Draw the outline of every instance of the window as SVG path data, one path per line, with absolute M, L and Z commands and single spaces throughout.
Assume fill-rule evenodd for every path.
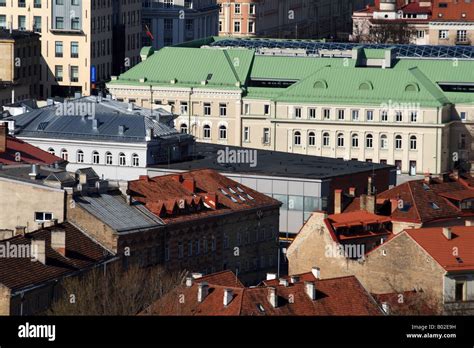
M 34 8 L 41 8 L 41 0 L 34 0 Z
M 323 146 L 328 147 L 330 142 L 330 138 L 329 133 L 325 132 L 324 134 L 323 132 Z
M 255 14 L 255 4 L 249 4 L 249 14 Z
M 185 114 L 185 116 L 188 112 L 188 103 L 186 102 L 181 102 L 180 106 L 180 110 L 181 114 Z
M 269 115 L 270 113 L 270 105 L 266 104 L 264 106 L 264 113 L 265 115 Z
M 78 150 L 77 155 L 77 163 L 84 163 L 84 152 L 82 150 Z
M 168 30 L 173 30 L 173 20 L 168 18 L 165 18 L 164 21 L 164 30 L 170 31 Z
M 64 0 L 56 0 L 56 5 L 64 5 Z
M 0 28 L 6 29 L 7 24 L 6 21 L 6 15 L 0 15 Z
M 330 119 L 330 109 L 324 109 L 323 111 L 323 115 L 324 119 Z
M 191 0 L 185 0 L 184 5 L 185 8 L 192 8 L 193 6 L 193 1 Z
M 71 78 L 71 82 L 78 82 L 79 78 L 79 67 L 77 66 L 71 66 L 71 72 L 70 70 Z
M 249 21 L 248 24 L 248 32 L 250 33 L 254 33 L 255 31 L 255 23 L 253 21 Z
M 387 135 L 383 134 L 382 136 L 381 134 L 380 143 L 380 148 L 383 149 L 388 149 L 388 140 Z
M 240 23 L 241 25 L 240 21 L 235 21 L 234 24 L 234 32 L 239 33 L 240 31 Z
M 308 139 L 309 146 L 316 146 L 316 137 L 314 132 L 309 132 Z
M 226 126 L 222 125 L 219 128 L 219 139 L 224 140 L 228 139 L 227 138 L 227 130 Z
M 64 18 L 62 17 L 56 17 L 55 28 L 56 29 L 64 29 Z
M 410 118 L 411 122 L 417 122 L 417 113 L 416 111 L 412 111 L 410 114 Z
M 223 28 L 223 24 L 222 21 L 219 21 L 219 32 L 222 32 Z
M 301 133 L 298 131 L 297 130 L 294 134 L 294 145 L 296 146 L 300 146 L 301 144 Z
M 211 137 L 211 127 L 208 125 L 204 125 L 203 130 L 203 138 L 206 139 L 210 139 Z
M 120 153 L 119 156 L 119 165 L 121 166 L 125 166 L 126 164 L 126 157 L 124 153 Z
M 204 103 L 204 115 L 206 116 L 210 116 L 211 114 L 211 104 L 209 103 Z
M 413 135 L 410 138 L 410 150 L 416 150 L 417 148 L 417 137 Z
M 186 134 L 188 133 L 188 129 L 187 124 L 184 124 L 184 123 L 180 125 L 180 131 L 182 134 Z
M 300 119 L 302 116 L 302 109 L 298 107 L 294 109 L 294 114 L 295 118 Z
M 244 126 L 243 141 L 245 142 L 249 142 L 250 140 L 250 129 L 247 125 L 245 128 Z
M 55 71 L 56 81 L 63 81 L 63 67 L 59 65 L 58 65 L 56 66 L 55 67 Z
M 344 135 L 341 133 L 340 132 L 337 136 L 337 146 L 340 147 L 344 147 Z
M 223 239 L 223 245 L 224 249 L 227 249 L 229 246 L 229 238 L 227 234 L 224 234 Z
M 195 248 L 196 252 L 195 250 L 196 255 L 199 255 L 200 253 L 200 242 L 201 241 L 197 240 L 195 242 Z
M 416 32 L 417 38 L 424 38 L 425 36 L 425 31 L 423 30 L 417 30 L 417 34 Z
M 388 121 L 388 111 L 386 110 L 382 110 L 381 113 L 381 121 L 385 122 Z
M 402 122 L 403 118 L 402 112 L 401 111 L 397 111 L 396 114 L 396 122 Z
M 358 121 L 359 119 L 359 110 L 352 110 L 352 120 L 354 121 Z
M 109 152 L 107 152 L 106 155 L 106 164 L 108 165 L 112 165 L 113 163 L 113 158 L 111 153 Z
M 73 41 L 72 43 L 71 41 L 71 58 L 78 58 L 79 56 L 79 47 L 78 42 Z
M 457 37 L 457 42 L 467 42 L 467 31 L 465 30 L 459 30 L 458 29 L 456 39 Z
M 55 57 L 63 57 L 63 45 L 62 41 L 56 41 L 55 44 Z
M 249 103 L 245 103 L 244 106 L 244 113 L 245 115 L 249 115 L 250 113 L 250 105 Z
M 358 148 L 359 146 L 359 141 L 358 134 L 353 134 L 352 137 L 352 147 L 354 148 Z
M 367 121 L 373 121 L 373 110 L 367 110 L 366 113 L 366 117 Z
M 314 108 L 309 108 L 308 111 L 308 115 L 310 119 L 316 119 L 316 109 Z
M 49 148 L 48 151 L 51 155 L 55 155 L 55 150 L 53 148 Z
M 139 158 L 138 154 L 133 154 L 132 157 L 132 166 L 137 167 L 139 166 Z
M 71 18 L 71 29 L 76 30 L 80 30 L 80 22 L 79 18 L 75 17 L 73 18 Z
M 35 221 L 40 222 L 49 221 L 53 220 L 53 214 L 48 212 L 35 212 Z
M 68 161 L 68 151 L 66 149 L 62 149 L 61 152 L 61 158 L 66 161 Z
M 219 103 L 220 116 L 226 116 L 227 114 L 227 105 L 222 103 L 220 105 Z
M 455 301 L 466 301 L 467 299 L 467 290 L 466 292 L 467 286 L 467 282 L 465 281 L 456 281 L 455 288 Z
M 340 120 L 344 120 L 345 116 L 345 110 L 341 109 L 339 109 L 338 112 L 338 119 Z
M 269 144 L 270 142 L 270 129 L 268 128 L 264 128 L 263 131 L 263 143 L 265 144 Z
M 36 32 L 41 33 L 41 29 L 42 25 L 41 17 L 39 16 L 34 16 L 33 23 L 33 31 Z
M 465 112 L 460 112 L 460 117 L 461 121 L 466 121 L 467 115 L 467 113 Z
M 439 30 L 439 39 L 448 39 L 449 33 L 449 31 L 447 30 Z
M 93 151 L 92 157 L 93 161 L 93 164 L 99 164 L 100 159 L 99 154 L 97 151 Z
M 402 137 L 401 135 L 397 135 L 395 138 L 395 149 L 402 149 Z
M 372 134 L 368 134 L 366 137 L 366 148 L 373 148 L 373 136 Z
M 235 6 L 235 14 L 240 14 L 241 12 L 241 8 L 240 4 L 234 4 Z

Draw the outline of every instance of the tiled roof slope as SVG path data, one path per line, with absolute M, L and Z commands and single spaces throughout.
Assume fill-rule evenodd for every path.
M 22 236 L 20 235 L 0 242 L 2 244 L 6 246 L 17 245 L 29 245 L 33 239 L 46 241 L 46 265 L 38 261 L 33 261 L 29 258 L 5 257 L 0 259 L 0 284 L 1 284 L 15 291 L 28 287 L 40 284 L 75 273 L 75 272 L 86 269 L 106 260 L 112 256 L 109 252 L 90 238 L 71 223 L 65 222 L 56 226 L 45 228 Z M 51 232 L 55 230 L 63 230 L 66 234 L 66 252 L 64 256 L 51 248 Z
M 134 181 L 129 181 L 128 188 L 128 193 L 134 200 L 143 204 L 152 212 L 163 219 L 166 223 L 187 220 L 191 220 L 201 217 L 212 215 L 216 215 L 238 211 L 258 209 L 271 206 L 275 207 L 282 205 L 279 201 L 253 190 L 226 177 L 213 170 L 205 169 L 190 171 L 185 173 L 154 177 L 155 178 L 143 177 Z M 213 205 L 217 200 L 217 206 Z
M 348 316 L 371 315 L 383 315 L 375 301 L 354 276 L 320 280 L 316 280 L 311 273 L 300 275 L 300 280 L 296 283 L 291 283 L 287 286 L 279 285 L 277 280 L 266 285 L 249 288 L 236 287 L 233 283 L 216 285 L 212 283 L 212 277 L 206 280 L 209 286 L 208 294 L 202 302 L 198 302 L 198 283 L 202 282 L 202 279 L 196 279 L 191 287 L 182 286 L 169 293 L 141 314 L 166 315 L 186 315 L 209 316 L 213 315 L 234 316 L 276 316 L 280 315 L 291 316 L 318 316 L 331 315 Z M 305 292 L 305 281 L 314 282 L 316 289 L 316 299 L 312 300 Z M 278 299 L 277 307 L 272 306 L 267 298 L 269 287 L 275 288 Z M 223 303 L 225 289 L 231 289 L 233 293 L 232 301 L 225 307 Z M 184 295 L 185 301 L 181 304 L 179 295 Z
M 0 152 L 0 163 L 5 165 L 18 164 L 36 164 L 51 165 L 55 163 L 64 163 L 65 161 L 60 158 L 40 149 L 17 138 L 7 136 L 6 145 L 6 152 Z M 18 154 L 20 155 L 18 158 Z
M 437 227 L 430 228 L 412 229 L 405 230 L 405 232 L 429 254 L 436 261 L 447 271 L 474 271 L 474 226 L 454 226 L 450 228 L 452 238 L 448 239 L 443 232 L 443 228 Z M 457 254 L 452 252 L 457 249 Z

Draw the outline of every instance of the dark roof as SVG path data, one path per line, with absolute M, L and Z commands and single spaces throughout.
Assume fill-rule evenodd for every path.
M 0 29 L 0 39 L 10 39 L 14 40 L 23 39 L 30 39 L 35 37 L 39 39 L 40 35 L 36 33 L 30 31 L 16 30 L 12 30 L 12 33 L 10 33 L 10 30 L 6 29 Z
M 250 174 L 254 175 L 299 178 L 320 180 L 329 178 L 382 169 L 395 169 L 394 166 L 381 164 L 356 161 L 349 161 L 326 157 L 290 153 L 230 146 L 202 143 L 197 142 L 194 151 L 195 155 L 193 159 L 186 161 L 151 166 L 151 168 L 179 170 L 184 171 L 209 168 L 222 173 Z M 257 151 L 257 164 L 254 168 L 249 164 L 245 163 L 235 164 L 222 164 L 218 163 L 218 151 L 225 151 L 226 147 L 230 150 L 242 150 Z
M 247 288 L 235 285 L 235 275 L 228 271 L 229 283 L 213 282 L 213 274 L 205 278 L 194 279 L 192 287 L 181 286 L 172 291 L 156 302 L 141 314 L 171 315 L 238 316 L 268 315 L 273 316 L 281 315 L 302 316 L 337 315 L 342 316 L 355 315 L 383 315 L 380 309 L 372 297 L 354 276 L 320 280 L 316 280 L 311 272 L 301 275 L 298 283 L 291 283 L 287 286 L 279 285 L 278 280 L 261 286 Z M 205 281 L 209 286 L 208 294 L 202 302 L 198 302 L 198 284 Z M 316 299 L 312 300 L 305 292 L 305 281 L 314 282 L 316 289 Z M 269 303 L 268 298 L 269 287 L 275 287 L 279 305 L 275 308 Z M 233 298 L 227 306 L 223 305 L 224 289 L 230 289 L 233 293 Z M 183 295 L 186 299 L 185 303 L 180 302 L 178 295 Z M 222 273 L 217 279 L 222 280 Z
M 89 238 L 86 234 L 70 223 L 66 222 L 55 226 L 46 228 L 29 233 L 23 236 L 19 235 L 9 239 L 1 241 L 0 244 L 19 245 L 30 245 L 33 239 L 46 241 L 46 264 L 36 261 L 32 261 L 31 258 L 9 257 L 2 258 L 0 261 L 0 283 L 14 291 L 48 282 L 74 273 L 91 267 L 113 257 L 107 250 Z M 54 230 L 62 230 L 66 232 L 66 252 L 64 256 L 51 248 L 51 232 Z
M 38 166 L 37 169 L 38 174 L 35 180 L 31 179 L 30 174 L 32 170 L 32 165 L 13 165 L 11 166 L 4 166 L 0 168 L 0 177 L 16 180 L 38 185 L 49 186 L 43 181 L 58 181 L 65 186 L 69 187 L 75 184 L 75 179 L 73 182 L 73 176 L 61 168 L 57 168 L 45 166 Z

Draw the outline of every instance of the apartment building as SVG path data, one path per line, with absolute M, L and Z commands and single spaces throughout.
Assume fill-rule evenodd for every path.
M 204 38 L 210 36 L 216 36 L 218 33 L 218 24 L 219 8 L 215 0 L 145 0 L 143 3 L 143 18 L 142 23 L 144 28 L 148 28 L 150 32 L 147 34 L 145 29 L 142 35 L 142 46 L 152 46 L 156 49 L 185 42 Z
M 39 95 L 41 53 L 39 35 L 34 33 L 15 30 L 10 31 L 5 29 L 0 29 L 0 60 L 2 63 L 0 67 L 0 106 L 5 105 L 32 98 L 37 98 Z M 4 20 L 0 14 L 0 28 L 5 28 Z
M 0 27 L 31 31 L 41 35 L 41 67 L 39 74 L 41 82 L 38 93 L 39 98 L 73 96 L 76 92 L 88 96 L 96 90 L 104 87 L 103 83 L 112 75 L 124 71 L 138 62 L 141 39 L 141 2 L 137 0 L 130 1 L 118 0 L 92 0 L 88 1 L 70 0 L 21 0 L 17 1 L 5 0 L 0 8 Z
M 355 277 L 346 277 L 321 280 L 316 269 L 315 271 L 276 279 L 274 273 L 271 279 L 263 282 L 258 286 L 249 288 L 244 286 L 231 271 L 220 272 L 201 277 L 197 276 L 187 278 L 186 283 L 167 294 L 143 311 L 140 315 L 197 316 L 213 316 L 217 315 L 230 316 L 323 316 L 327 315 L 344 316 L 378 316 L 384 314 L 374 299 L 363 287 Z M 352 296 L 346 296 L 348 291 Z M 180 298 L 186 299 L 180 302 Z
M 354 12 L 353 17 L 353 27 L 352 40 L 360 42 L 377 42 L 381 39 L 387 38 L 382 32 L 392 31 L 394 35 L 400 34 L 413 44 L 444 45 L 472 45 L 474 37 L 474 3 L 467 0 L 454 1 L 434 0 L 419 1 L 411 0 L 390 0 L 386 1 L 376 0 L 374 5 Z
M 256 35 L 257 15 L 257 7 L 263 2 L 256 0 L 218 0 L 219 6 L 219 36 L 251 37 Z
M 225 145 L 231 145 L 329 157 L 391 164 L 397 166 L 399 173 L 421 174 L 427 172 L 439 174 L 453 168 L 460 161 L 472 161 L 471 141 L 473 133 L 471 125 L 474 119 L 472 88 L 474 50 L 469 47 L 450 49 L 434 46 L 387 45 L 377 49 L 351 44 L 255 39 L 211 39 L 206 43 L 197 43 L 195 47 L 169 47 L 152 54 L 136 67 L 118 77 L 114 77 L 107 86 L 115 98 L 132 99 L 145 107 L 149 106 L 150 84 L 155 100 L 171 105 L 179 116 L 175 123 L 176 127 L 195 136 L 199 141 Z

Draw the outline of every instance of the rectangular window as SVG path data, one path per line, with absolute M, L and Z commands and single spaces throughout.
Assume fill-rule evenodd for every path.
M 330 109 L 324 109 L 323 111 L 323 115 L 324 119 L 330 119 Z
M 465 30 L 458 30 L 457 33 L 457 42 L 462 43 L 468 42 L 467 41 L 467 31 Z
M 42 25 L 41 17 L 39 16 L 34 16 L 33 23 L 33 31 L 36 32 L 41 33 L 41 29 Z
M 248 127 L 244 127 L 244 137 L 243 141 L 245 142 L 249 142 L 250 140 L 250 128 Z
M 467 115 L 467 113 L 465 112 L 460 112 L 460 117 L 461 121 L 466 121 Z
M 416 111 L 412 111 L 410 115 L 411 122 L 417 122 L 417 113 Z
M 255 14 L 255 4 L 249 4 L 249 14 Z
M 55 28 L 56 29 L 64 29 L 64 18 L 62 17 L 56 17 Z
M 178 258 L 183 258 L 184 256 L 184 249 L 183 244 L 184 243 L 180 242 L 178 244 Z
M 234 13 L 236 14 L 240 14 L 241 12 L 241 5 L 239 4 L 235 4 L 235 9 Z
M 71 58 L 77 58 L 79 57 L 79 53 L 78 51 L 79 49 L 78 42 L 73 42 L 75 41 L 71 42 Z
M 204 103 L 204 115 L 206 116 L 210 116 L 211 114 L 211 104 L 209 103 Z
M 384 110 L 382 110 L 381 113 L 381 121 L 385 122 L 388 121 L 388 111 Z
M 439 39 L 448 39 L 449 33 L 449 31 L 447 30 L 439 30 Z
M 255 31 L 255 23 L 253 21 L 249 21 L 248 26 L 248 32 L 250 33 L 254 33 Z
M 244 104 L 244 113 L 245 115 L 249 115 L 250 113 L 250 105 L 251 104 L 248 103 Z
M 79 67 L 77 66 L 71 66 L 71 82 L 78 82 L 79 78 Z
M 373 110 L 367 110 L 366 113 L 367 121 L 373 121 Z
M 308 115 L 310 119 L 316 119 L 316 109 L 314 108 L 309 108 L 308 111 Z
M 53 219 L 53 214 L 48 212 L 35 212 L 35 221 L 39 222 L 50 221 Z
M 71 5 L 75 6 L 79 6 L 79 0 L 71 0 Z
M 26 16 L 22 15 L 20 16 L 18 16 L 18 26 L 20 30 L 26 30 Z
M 264 128 L 263 131 L 263 138 L 262 140 L 263 144 L 270 144 L 270 129 L 268 128 Z
M 302 109 L 298 107 L 294 109 L 295 113 L 295 118 L 300 119 L 302 116 Z
M 403 118 L 402 113 L 401 111 L 397 111 L 396 114 L 396 122 L 402 122 Z
M 352 120 L 354 121 L 358 121 L 359 119 L 359 110 L 352 110 Z
M 56 65 L 55 68 L 55 75 L 56 81 L 63 81 L 63 66 L 60 65 Z
M 467 282 L 465 281 L 456 281 L 455 290 L 455 301 L 466 301 L 466 294 Z
M 63 45 L 62 41 L 56 41 L 55 44 L 55 57 L 63 57 Z
M 219 103 L 220 116 L 227 116 L 227 105 L 222 103 L 220 105 Z
M 181 102 L 180 107 L 180 111 L 182 115 L 183 113 L 185 116 L 188 112 L 188 103 L 186 102 Z
M 0 15 L 0 28 L 5 29 L 6 29 L 7 24 L 6 21 L 6 15 Z
M 75 30 L 79 30 L 81 29 L 80 26 L 80 22 L 79 18 L 76 17 L 71 19 L 71 29 Z
M 264 115 L 269 115 L 270 113 L 270 105 L 266 104 L 264 106 Z
M 240 21 L 236 21 L 235 23 L 234 21 L 234 32 L 239 33 L 240 31 L 240 23 L 241 25 Z
M 338 112 L 338 119 L 340 120 L 344 120 L 345 114 L 345 110 L 341 109 L 339 109 Z

